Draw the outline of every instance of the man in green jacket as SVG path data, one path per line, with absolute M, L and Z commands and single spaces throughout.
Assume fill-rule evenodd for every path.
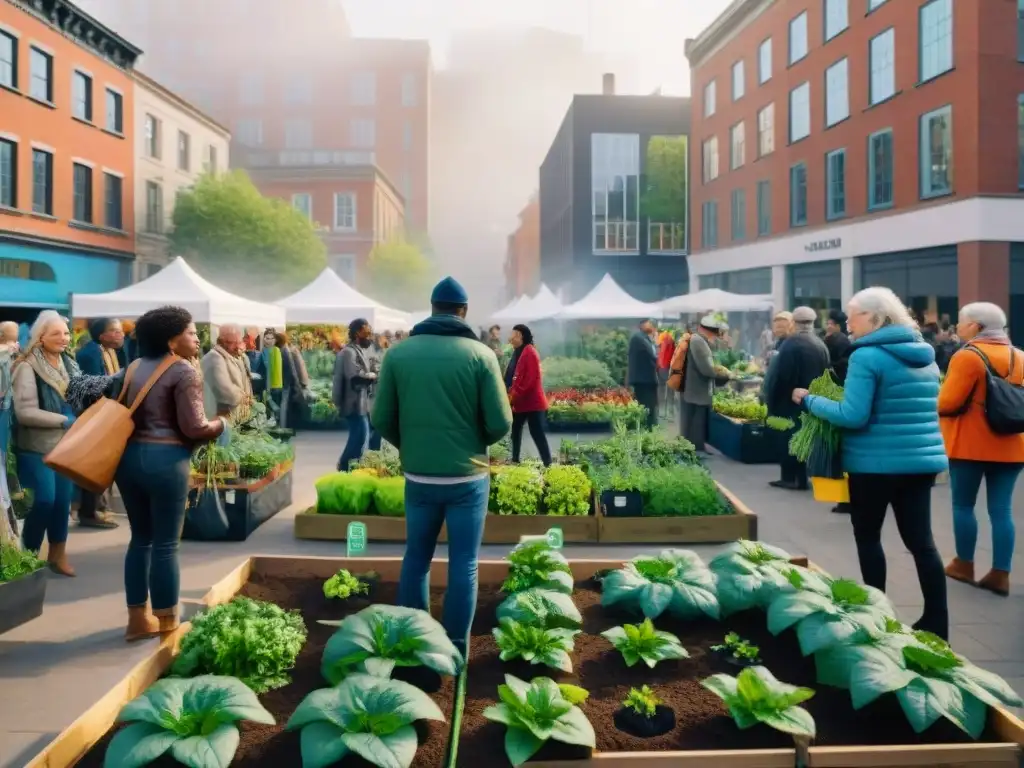
M 452 642 L 465 654 L 477 599 L 477 563 L 487 511 L 490 481 L 488 447 L 500 441 L 511 429 L 512 413 L 496 357 L 464 321 L 469 298 L 461 285 L 449 276 L 436 285 L 431 296 L 432 316 L 415 326 L 404 343 L 391 349 L 380 370 L 371 417 L 373 428 L 387 441 L 398 448 L 406 480 L 405 499 L 407 542 L 399 588 L 399 603 L 404 606 L 425 610 L 429 608 L 429 571 L 442 525 L 448 523 L 449 575 L 442 622 Z

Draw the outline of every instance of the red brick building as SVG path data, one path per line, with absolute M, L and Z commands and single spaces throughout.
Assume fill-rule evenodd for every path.
M 518 296 L 535 294 L 540 286 L 540 208 L 538 195 L 534 194 L 518 216 L 519 222 L 515 231 L 508 236 L 508 244 L 504 266 L 506 293 L 506 300 L 510 301 Z
M 991 300 L 1013 311 L 1019 325 L 1024 321 L 1024 138 L 1024 38 L 1017 3 L 1010 0 L 735 0 L 708 29 L 685 45 L 692 72 L 693 115 L 690 273 L 693 287 L 774 293 L 777 305 L 809 304 L 822 309 L 838 306 L 862 286 L 888 285 L 925 318 L 956 317 L 958 306 L 973 300 Z

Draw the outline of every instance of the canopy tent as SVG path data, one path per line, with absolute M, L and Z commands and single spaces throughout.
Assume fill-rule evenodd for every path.
M 610 275 L 606 274 L 598 284 L 582 299 L 561 309 L 557 315 L 558 319 L 603 320 L 646 318 L 658 319 L 662 317 L 662 308 L 657 304 L 649 304 L 635 299 L 619 286 Z
M 490 320 L 493 322 L 497 322 L 522 319 L 521 312 L 525 306 L 530 302 L 529 298 L 525 296 L 519 296 L 513 300 L 503 308 L 491 315 Z
M 285 310 L 278 306 L 254 301 L 237 296 L 217 287 L 197 274 L 181 257 L 177 257 L 166 267 L 154 275 L 140 282 L 113 292 L 93 294 L 71 294 L 71 310 L 74 318 L 114 317 L 119 318 L 135 318 L 150 310 L 167 305 L 182 306 L 191 313 L 195 322 L 218 325 L 237 324 L 245 326 L 285 327 Z
M 563 306 L 557 297 L 546 285 L 542 284 L 537 294 L 529 300 L 528 306 L 524 308 L 524 321 L 538 321 L 553 318 L 562 310 Z
M 389 308 L 360 293 L 350 286 L 330 268 L 325 268 L 313 281 L 297 292 L 275 303 L 286 311 L 288 322 L 293 323 L 344 325 L 358 318 L 364 318 L 377 330 L 406 330 L 411 327 L 410 318 L 407 313 Z
M 666 314 L 702 313 L 711 311 L 721 312 L 771 311 L 773 307 L 773 297 L 767 294 L 755 294 L 751 295 L 731 293 L 717 288 L 712 288 L 667 299 L 659 304 Z

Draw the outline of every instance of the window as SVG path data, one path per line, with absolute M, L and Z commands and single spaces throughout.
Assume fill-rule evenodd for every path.
M 375 72 L 358 72 L 351 75 L 350 86 L 350 103 L 355 106 L 374 106 L 376 102 L 377 81 Z
M 50 55 L 34 47 L 30 47 L 30 96 L 35 99 L 49 103 L 53 102 L 53 60 Z
M 164 220 L 163 213 L 163 191 L 161 185 L 155 182 L 146 181 L 146 231 L 157 234 L 162 233 Z
M 743 166 L 745 161 L 745 123 L 741 122 L 731 127 L 730 132 L 730 169 L 735 170 Z
M 177 157 L 178 169 L 187 172 L 190 170 L 190 136 L 186 133 L 180 130 L 178 134 Z
M 825 0 L 825 19 L 824 38 L 825 42 L 829 41 L 845 30 L 849 26 L 848 17 L 848 4 L 849 0 Z
M 0 30 L 0 85 L 8 88 L 17 89 L 18 85 L 18 39 L 6 32 Z
M 702 221 L 701 244 L 703 248 L 713 248 L 717 246 L 718 238 L 718 209 L 716 201 L 706 201 L 702 207 Z
M 152 115 L 146 114 L 144 124 L 146 153 L 148 157 L 158 159 L 161 157 L 160 144 L 161 138 L 160 121 Z
M 953 69 L 953 15 L 952 0 L 933 0 L 919 9 L 920 51 L 919 64 L 920 68 L 919 77 L 920 81 L 927 81 Z
M 893 204 L 893 141 L 891 129 L 886 129 L 870 136 L 868 142 L 868 156 L 869 168 L 868 209 L 886 208 Z
M 313 85 L 312 78 L 307 74 L 294 76 L 290 79 L 286 89 L 285 98 L 286 104 L 293 105 L 307 105 L 313 103 Z
M 123 178 L 109 173 L 104 173 L 105 189 L 105 224 L 107 228 L 119 230 L 123 230 Z
M 951 106 L 946 106 L 922 116 L 921 121 L 920 149 L 921 185 L 920 193 L 922 198 L 929 198 L 952 193 L 952 123 Z
M 402 76 L 401 95 L 401 102 L 403 107 L 414 107 L 418 105 L 418 80 L 416 74 L 412 73 L 407 73 Z
M 731 228 L 731 240 L 735 242 L 741 241 L 746 238 L 746 207 L 745 190 L 741 189 L 731 191 L 731 208 L 730 212 Z
M 758 157 L 763 157 L 771 154 L 774 150 L 774 103 L 770 103 L 758 112 Z
M 639 249 L 640 195 L 640 136 L 636 134 L 596 134 L 591 134 L 591 192 L 592 240 L 593 250 L 600 253 L 615 252 L 637 253 Z
M 805 10 L 798 16 L 791 20 L 789 24 L 789 65 L 794 64 L 806 57 L 808 53 L 808 36 L 807 13 Z
M 707 118 L 713 116 L 716 110 L 716 81 L 713 80 L 706 84 L 704 89 L 703 98 L 704 117 Z
M 106 93 L 106 111 L 105 124 L 106 130 L 119 134 L 123 134 L 124 125 L 123 120 L 123 96 L 119 93 L 107 88 Z
M 291 203 L 294 209 L 302 213 L 308 219 L 312 220 L 312 195 L 309 193 L 296 193 L 292 195 Z
M 204 171 L 211 174 L 216 174 L 218 170 L 218 155 L 217 148 L 211 144 L 207 149 L 207 159 L 205 164 Z
M 1024 61 L 1024 0 L 1018 0 L 1017 5 L 1017 57 L 1018 61 Z M 0 56 L 1 61 L 3 56 Z
M 888 0 L 868 0 L 868 10 L 869 12 L 879 7 L 884 4 Z
M 285 147 L 288 149 L 311 149 L 313 146 L 313 128 L 311 120 L 304 118 L 294 118 L 285 120 Z
M 33 213 L 53 216 L 53 156 L 50 152 L 39 149 L 33 149 Z
M 375 139 L 376 127 L 375 120 L 367 118 L 359 118 L 351 120 L 350 125 L 350 143 L 353 147 L 362 148 L 373 148 L 375 145 Z
M 832 126 L 848 118 L 850 114 L 848 84 L 848 59 L 844 58 L 834 64 L 826 70 L 826 126 Z
M 78 222 L 93 223 L 93 192 L 92 188 L 93 174 L 92 168 L 74 162 L 73 167 L 73 219 Z
M 837 150 L 826 154 L 826 215 L 829 220 L 841 218 L 846 214 L 845 193 L 845 150 Z
M 800 163 L 791 167 L 790 172 L 790 224 L 794 227 L 807 225 L 807 169 L 805 163 Z
M 411 151 L 413 143 L 413 131 L 411 123 L 407 121 L 403 124 L 403 151 Z
M 737 101 L 743 97 L 745 93 L 745 69 L 743 59 L 734 63 L 732 67 L 732 97 L 733 101 Z
M 770 181 L 766 180 L 757 181 L 756 197 L 757 213 L 757 233 L 759 237 L 769 235 L 771 231 L 771 190 Z
M 352 231 L 356 231 L 357 227 L 356 212 L 356 196 L 352 193 L 335 193 L 334 198 L 334 220 L 333 225 L 335 230 Z
M 263 141 L 262 123 L 261 119 L 255 118 L 244 118 L 237 121 L 236 126 L 235 136 L 240 144 L 250 147 L 258 147 L 262 145 Z
M 794 143 L 810 135 L 810 83 L 804 83 L 791 91 L 789 97 L 789 139 L 790 143 Z
M 1017 112 L 1018 128 L 1018 189 L 1024 189 L 1024 93 L 1018 97 L 1018 108 Z
M 263 100 L 263 83 L 260 75 L 251 73 L 241 75 L 239 101 L 244 106 L 254 106 L 262 104 Z
M 772 39 L 768 38 L 761 43 L 759 47 L 758 58 L 758 78 L 759 84 L 763 84 L 769 81 L 772 76 Z
M 0 207 L 11 208 L 17 208 L 17 143 L 0 138 Z
M 870 63 L 869 94 L 870 105 L 877 104 L 895 95 L 895 44 L 894 29 L 890 28 L 872 39 L 870 43 L 869 54 Z
M 92 78 L 81 72 L 76 70 L 72 72 L 73 112 L 74 117 L 87 122 L 92 122 L 93 116 L 93 109 Z
M 350 285 L 354 285 L 356 278 L 356 256 L 351 254 L 328 255 L 328 263 L 333 270 L 342 280 Z
M 717 178 L 719 174 L 719 167 L 718 146 L 717 137 L 712 137 L 703 142 L 702 149 L 702 164 L 703 170 L 702 174 L 703 182 L 707 183 Z

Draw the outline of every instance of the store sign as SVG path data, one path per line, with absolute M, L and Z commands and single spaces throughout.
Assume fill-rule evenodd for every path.
M 830 239 L 822 240 L 809 243 L 804 248 L 806 252 L 811 253 L 838 249 L 842 247 L 842 238 L 832 238 Z

